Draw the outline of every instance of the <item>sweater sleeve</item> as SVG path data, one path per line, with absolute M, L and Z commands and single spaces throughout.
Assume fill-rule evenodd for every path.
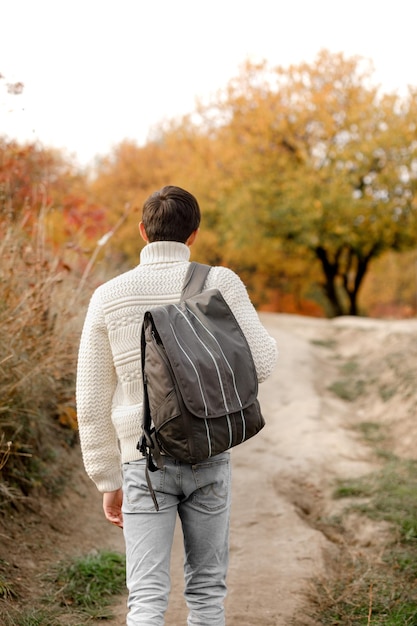
M 218 288 L 232 311 L 248 342 L 254 362 L 259 382 L 261 383 L 269 377 L 276 363 L 278 353 L 275 339 L 271 337 L 261 322 L 256 310 L 251 302 L 245 286 L 237 274 L 225 267 L 214 267 L 210 272 L 207 282 L 207 287 L 214 287 Z
M 95 483 L 99 491 L 103 492 L 116 490 L 121 486 L 122 482 L 120 455 L 116 433 L 111 418 L 112 401 L 116 385 L 116 375 L 99 295 L 96 291 L 90 301 L 82 332 L 78 358 L 76 391 L 78 424 L 83 460 L 87 474 Z

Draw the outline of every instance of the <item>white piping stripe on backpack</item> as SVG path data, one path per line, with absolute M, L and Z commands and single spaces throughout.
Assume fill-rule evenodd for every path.
M 178 346 L 190 363 L 197 377 L 198 384 L 200 391 L 201 397 L 204 404 L 205 412 L 206 417 L 208 414 L 208 410 L 206 401 L 204 395 L 200 377 L 196 368 L 192 360 L 186 352 L 180 343 L 173 327 L 171 323 L 170 325 L 171 329 Z
M 246 421 L 245 419 L 243 410 L 241 410 L 242 426 L 242 438 L 241 442 L 244 442 L 246 437 Z
M 204 419 L 206 429 L 209 452 L 208 455 L 210 458 L 212 454 L 212 447 L 211 443 L 210 432 L 207 418 Z
M 196 337 L 203 346 L 211 358 L 216 369 L 219 383 L 224 404 L 226 413 L 229 413 L 229 408 L 227 404 L 223 383 L 220 372 L 215 359 L 212 353 L 203 341 L 198 335 L 187 317 L 181 309 L 177 306 L 175 306 L 178 312 L 182 315 L 184 319 L 190 327 Z
M 229 449 L 232 445 L 232 431 L 231 427 L 230 418 L 228 414 L 227 417 L 227 421 L 229 432 Z
M 237 389 L 235 377 L 234 372 L 219 343 L 215 336 L 211 332 L 193 312 L 187 306 L 187 310 L 204 329 L 214 341 L 217 345 L 232 376 L 233 384 L 236 396 L 241 407 L 242 407 L 242 402 L 239 394 Z

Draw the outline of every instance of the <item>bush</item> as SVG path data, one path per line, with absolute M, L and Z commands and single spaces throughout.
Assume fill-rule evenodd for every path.
M 44 210 L 37 215 L 31 215 L 29 228 L 26 216 L 18 222 L 3 215 L 0 225 L 0 254 L 2 261 L 0 267 L 0 507 L 11 502 L 15 503 L 29 494 L 35 486 L 52 487 L 56 482 L 48 466 L 56 455 L 56 443 L 61 440 L 70 444 L 74 441 L 76 425 L 74 382 L 78 327 L 73 305 L 71 301 L 75 280 L 70 271 L 47 244 Z

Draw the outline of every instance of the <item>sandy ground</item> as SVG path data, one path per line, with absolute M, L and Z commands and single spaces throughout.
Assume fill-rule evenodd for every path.
M 231 533 L 231 555 L 228 581 L 229 592 L 226 604 L 228 626 L 287 626 L 295 615 L 305 626 L 315 623 L 308 616 L 308 607 L 304 609 L 309 581 L 322 572 L 329 541 L 309 523 L 309 514 L 325 506 L 335 476 L 360 474 L 368 469 L 367 450 L 358 443 L 357 437 L 344 427 L 346 404 L 328 393 L 323 393 L 326 383 L 326 363 L 320 365 L 312 340 L 328 339 L 330 322 L 301 317 L 263 314 L 262 318 L 279 346 L 280 358 L 274 373 L 260 388 L 260 400 L 267 425 L 257 437 L 232 451 L 233 467 L 233 499 Z M 186 610 L 183 598 L 181 529 L 177 527 L 172 563 L 172 594 L 166 621 L 167 626 L 178 626 L 186 623 Z M 110 624 L 124 625 L 125 602 L 124 597 L 115 609 L 117 616 Z M 115 536 L 115 548 L 122 548 L 116 528 L 107 531 Z
M 380 419 L 383 407 L 374 402 L 360 408 L 342 400 L 327 389 L 336 376 L 340 360 L 360 356 L 371 360 L 377 370 L 383 345 L 389 347 L 394 340 L 408 344 L 417 333 L 417 321 L 393 322 L 346 318 L 331 321 L 287 315 L 262 314 L 263 321 L 277 341 L 281 357 L 273 374 L 260 388 L 260 400 L 267 425 L 257 437 L 232 451 L 233 467 L 233 494 L 230 565 L 226 608 L 227 626 L 289 626 L 295 620 L 301 626 L 320 626 L 309 617 L 308 592 L 312 579 L 325 573 L 327 559 L 335 546 L 315 525 L 316 516 L 330 514 L 335 506 L 331 493 L 335 478 L 356 476 L 371 470 L 375 461 L 353 426 L 352 421 L 364 419 L 363 410 L 368 411 L 369 419 Z M 33 523 L 26 529 L 28 540 L 39 549 L 49 545 L 44 563 L 70 554 L 84 554 L 90 550 L 107 548 L 124 551 L 122 532 L 106 522 L 101 511 L 101 498 L 90 481 L 81 474 L 69 496 L 47 513 L 51 528 L 42 539 L 42 524 Z M 183 598 L 182 551 L 180 530 L 177 526 L 172 562 L 172 593 L 166 620 L 166 626 L 186 625 L 186 610 Z M 124 596 L 115 600 L 114 619 L 106 622 L 110 626 L 125 625 L 126 600 Z M 398 351 L 396 342 L 390 350 Z M 33 570 L 40 565 L 32 563 Z

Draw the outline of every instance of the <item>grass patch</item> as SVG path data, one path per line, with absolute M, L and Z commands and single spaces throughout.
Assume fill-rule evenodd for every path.
M 327 389 L 342 399 L 349 402 L 353 402 L 365 393 L 366 387 L 365 380 L 361 377 L 359 365 L 356 360 L 350 360 L 343 364 L 339 369 L 340 373 L 342 377 L 338 379 L 329 386 Z
M 396 386 L 394 385 L 384 385 L 379 388 L 379 394 L 381 398 L 384 402 L 387 402 L 393 397 L 397 394 L 398 390 Z
M 118 595 L 125 591 L 125 556 L 118 553 L 107 551 L 103 551 L 98 553 L 62 562 L 50 573 L 46 577 L 48 592 L 34 602 L 30 602 L 30 608 L 23 607 L 21 603 L 17 606 L 17 597 L 9 594 L 0 599 L 0 623 L 5 626 L 58 626 L 65 623 L 66 626 L 83 626 L 91 621 L 111 619 L 112 615 L 110 606 L 114 595 Z
M 369 504 L 360 506 L 360 510 L 372 519 L 390 521 L 400 532 L 400 542 L 410 542 L 414 544 L 417 559 L 417 461 L 403 460 L 393 458 L 380 472 L 362 479 L 364 490 L 371 498 Z
M 336 340 L 332 339 L 315 339 L 311 340 L 311 345 L 314 345 L 332 350 L 333 350 L 337 347 L 337 343 Z
M 15 594 L 13 583 L 9 581 L 5 577 L 0 574 L 0 599 L 12 599 L 16 597 L 16 592 Z
M 329 386 L 328 389 L 343 400 L 350 402 L 353 402 L 363 395 L 365 391 L 365 383 L 362 379 L 357 380 L 349 378 L 345 378 L 336 381 Z
M 87 616 L 97 619 L 109 617 L 107 608 L 111 601 L 112 596 L 122 593 L 125 589 L 125 558 L 121 554 L 104 551 L 98 554 L 76 559 L 68 563 L 64 563 L 59 567 L 54 581 L 59 590 L 54 594 L 62 606 L 75 608 Z
M 371 565 L 365 562 L 349 561 L 343 559 L 344 577 L 330 589 L 326 584 L 322 584 L 319 590 L 321 599 L 321 610 L 319 614 L 314 616 L 322 626 L 417 626 L 417 604 L 415 596 L 415 582 L 408 577 L 397 574 L 394 579 L 388 576 L 384 565 L 375 564 Z
M 364 440 L 369 444 L 377 444 L 383 442 L 386 438 L 380 423 L 374 422 L 369 422 L 365 421 L 358 423 L 355 427 L 361 434 Z
M 0 614 L 4 621 L 0 622 L 6 626 L 57 626 L 61 623 L 58 616 L 57 616 L 52 609 L 32 608 L 25 610 L 19 610 L 12 607 L 8 609 L 0 610 Z M 79 621 L 73 626 L 82 626 Z
M 332 580 L 318 581 L 314 601 L 316 609 L 314 616 L 324 626 L 370 625 L 375 626 L 417 626 L 417 462 L 396 458 L 391 455 L 381 470 L 358 479 L 342 481 L 335 487 L 334 498 L 350 498 L 345 514 L 353 511 L 377 522 L 388 522 L 392 530 L 388 545 L 354 551 L 342 551 L 340 561 L 335 565 Z M 342 537 L 345 532 L 342 515 L 334 525 Z

